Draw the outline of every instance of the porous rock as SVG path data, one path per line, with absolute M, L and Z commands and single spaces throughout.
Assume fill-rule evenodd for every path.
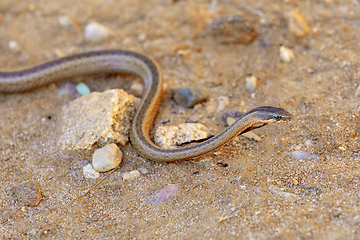
M 130 124 L 135 112 L 135 108 L 137 100 L 134 96 L 128 94 L 124 91 L 120 89 L 113 89 L 101 93 L 95 92 L 81 97 L 73 101 L 67 106 L 63 107 L 63 123 L 62 134 L 59 141 L 60 150 L 71 151 L 87 151 L 92 152 L 94 148 L 101 147 L 109 143 L 115 143 L 123 146 L 129 141 L 128 137 L 130 128 Z

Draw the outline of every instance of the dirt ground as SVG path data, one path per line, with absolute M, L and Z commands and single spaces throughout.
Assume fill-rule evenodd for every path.
M 69 202 L 98 181 L 83 178 L 82 169 L 92 158 L 58 151 L 57 144 L 63 108 L 73 98 L 57 94 L 57 84 L 51 84 L 29 92 L 17 94 L 0 94 L 0 182 L 0 235 L 2 239 L 92 239 L 96 238 L 143 239 L 360 239 L 360 216 L 359 111 L 359 98 L 354 96 L 359 85 L 360 19 L 360 4 L 358 0 L 344 0 L 300 1 L 290 0 L 260 1 L 200 0 L 196 1 L 132 0 L 41 1 L 0 0 L 0 67 L 5 70 L 24 67 L 76 53 L 100 49 L 125 49 L 144 53 L 154 58 L 162 68 L 165 80 L 164 97 L 154 126 L 168 120 L 173 126 L 191 119 L 203 123 L 215 134 L 225 128 L 217 119 L 223 113 L 230 110 L 246 111 L 262 105 L 280 106 L 295 115 L 290 123 L 268 126 L 255 131 L 264 139 L 259 142 L 239 137 L 217 151 L 190 161 L 167 164 L 157 163 L 140 157 L 129 144 L 124 147 L 124 159 L 121 167 L 99 186 L 68 207 Z M 236 14 L 244 16 L 254 25 L 259 35 L 252 44 L 220 44 L 211 38 L 200 38 L 201 34 L 214 18 Z M 171 100 L 170 87 L 200 86 L 210 92 L 211 100 L 186 110 Z M 13 196 L 14 189 L 29 181 L 40 184 L 42 199 L 36 207 L 26 206 Z M 100 43 L 88 43 L 84 37 L 85 24 L 95 21 L 113 29 L 112 37 Z M 311 28 L 309 34 L 303 37 L 295 37 L 289 30 L 286 15 L 290 10 L 297 10 L 306 20 Z M 166 202 L 148 203 L 148 199 L 160 189 L 170 184 L 176 184 L 180 190 L 175 198 Z M 102 77 L 86 81 L 94 92 L 113 87 L 111 82 Z M 145 167 L 149 173 L 127 183 L 121 179 L 120 174 Z M 279 43 L 295 51 L 295 59 L 289 63 L 280 62 Z M 245 90 L 245 78 L 249 73 L 259 78 L 259 87 L 253 95 Z M 228 97 L 230 102 L 223 111 L 208 113 L 208 105 L 218 101 L 219 97 Z M 58 24 L 63 15 L 73 19 L 74 28 L 69 30 Z M 298 160 L 290 154 L 297 149 L 317 156 Z M 129 90 L 129 81 L 135 78 L 119 75 L 119 86 Z M 18 49 L 8 47 L 11 41 L 17 42 Z

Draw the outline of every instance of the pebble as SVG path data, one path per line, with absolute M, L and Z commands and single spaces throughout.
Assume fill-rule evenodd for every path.
M 149 173 L 149 170 L 144 167 L 141 167 L 138 169 L 140 173 L 144 175 Z
M 281 190 L 278 186 L 274 185 L 270 185 L 268 188 L 271 193 L 276 194 L 285 198 L 290 202 L 296 202 L 299 198 L 300 197 L 296 194 L 282 191 Z
M 303 16 L 297 11 L 296 10 L 292 10 L 287 14 L 288 20 L 288 27 L 290 32 L 297 37 L 303 37 L 307 35 L 310 31 L 310 28 L 307 22 Z
M 179 186 L 174 184 L 170 184 L 161 189 L 151 197 L 150 197 L 146 203 L 151 203 L 164 202 L 173 199 L 179 192 Z
M 230 103 L 231 101 L 229 97 L 221 96 L 220 96 L 217 101 L 218 101 L 218 103 L 217 110 L 215 111 L 219 112 L 223 111 Z
M 94 169 L 99 172 L 105 172 L 113 169 L 119 166 L 123 158 L 123 154 L 117 145 L 113 143 L 111 143 L 102 148 L 96 150 L 93 155 L 92 164 Z
M 83 167 L 83 174 L 85 178 L 94 179 L 98 178 L 100 177 L 100 173 L 94 169 L 92 165 L 90 164 L 89 164 Z
M 142 83 L 138 82 L 134 82 L 131 86 L 130 89 L 130 93 L 135 96 L 137 97 L 141 97 L 143 93 L 144 89 L 144 85 Z
M 64 15 L 58 18 L 58 21 L 61 26 L 66 29 L 74 32 L 78 30 L 77 25 L 76 25 L 74 20 L 68 16 Z
M 85 28 L 85 39 L 90 42 L 97 43 L 102 41 L 110 37 L 111 33 L 111 30 L 105 26 L 96 22 L 91 22 L 87 24 Z
M 280 52 L 280 59 L 284 62 L 291 62 L 295 57 L 295 56 L 294 52 L 290 49 L 283 46 L 281 46 L 279 50 Z
M 239 44 L 249 44 L 255 40 L 258 34 L 253 25 L 253 24 L 246 20 L 240 15 L 231 15 L 229 16 L 222 16 L 213 20 L 210 26 L 205 29 L 202 34 L 202 37 L 207 36 L 212 36 L 218 43 L 223 44 L 232 44 L 230 43 Z
M 203 139 L 208 137 L 208 129 L 205 125 L 198 123 L 184 123 L 177 126 L 159 126 L 156 130 L 154 136 L 154 140 L 157 145 L 163 148 L 175 148 L 183 143 L 187 143 L 198 140 Z
M 84 83 L 78 83 L 75 88 L 76 88 L 76 90 L 79 94 L 83 96 L 86 95 L 90 94 L 91 91 L 90 90 L 88 86 Z
M 246 78 L 245 77 L 246 85 L 246 90 L 250 93 L 252 93 L 256 91 L 257 87 L 257 78 L 254 76 L 250 76 Z
M 35 181 L 28 181 L 15 186 L 11 189 L 11 193 L 14 198 L 21 204 L 25 206 L 34 207 L 38 205 L 42 199 L 42 196 L 39 183 Z
M 309 148 L 313 146 L 313 142 L 310 140 L 306 140 L 304 143 L 305 146 Z
M 72 101 L 63 107 L 63 121 L 62 132 L 59 141 L 60 149 L 64 151 L 76 151 L 92 153 L 94 148 L 102 147 L 110 143 L 115 143 L 124 146 L 129 140 L 129 133 L 131 124 L 131 120 L 135 114 L 137 102 L 140 101 L 133 96 L 128 94 L 121 89 L 114 89 L 101 92 L 93 92 Z
M 10 40 L 8 44 L 10 50 L 14 52 L 14 53 L 18 53 L 20 52 L 20 48 L 17 42 L 13 40 Z
M 297 151 L 293 151 L 292 154 L 295 158 L 299 160 L 304 159 L 308 159 L 310 158 L 310 154 L 306 152 L 298 150 Z
M 217 98 L 213 98 L 209 99 L 209 100 L 206 105 L 206 111 L 210 114 L 221 112 L 229 105 L 231 101 L 229 97 L 223 96 L 221 96 Z
M 138 178 L 141 174 L 138 170 L 134 170 L 126 173 L 123 173 L 122 176 L 123 180 L 128 181 L 130 181 Z
M 297 151 L 293 151 L 291 154 L 298 160 L 304 159 L 306 160 L 308 159 L 313 160 L 317 160 L 318 158 L 318 156 L 314 154 L 315 155 L 311 155 L 310 153 L 298 150 Z
M 190 108 L 191 107 L 192 107 L 196 104 L 206 100 L 209 96 L 204 90 L 197 88 L 174 88 L 172 89 L 171 90 L 172 96 L 174 100 L 178 105 Z

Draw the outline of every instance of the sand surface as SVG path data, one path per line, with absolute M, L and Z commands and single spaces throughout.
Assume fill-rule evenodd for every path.
M 7 70 L 25 67 L 80 52 L 104 49 L 125 49 L 144 53 L 155 59 L 161 67 L 164 75 L 164 96 L 154 126 L 167 121 L 174 125 L 190 120 L 204 123 L 214 135 L 225 127 L 216 119 L 225 112 L 232 110 L 246 111 L 262 105 L 280 106 L 295 115 L 290 123 L 268 126 L 255 131 L 263 140 L 259 142 L 239 137 L 217 151 L 191 161 L 163 164 L 141 158 L 129 143 L 123 148 L 124 158 L 122 166 L 98 187 L 68 207 L 68 203 L 98 181 L 83 178 L 82 169 L 91 160 L 90 156 L 60 152 L 57 147 L 62 118 L 62 108 L 73 99 L 69 96 L 58 95 L 56 83 L 20 94 L 0 94 L 0 236 L 4 239 L 90 239 L 94 238 L 145 239 L 266 239 L 358 239 L 360 235 L 359 176 L 359 98 L 354 96 L 359 85 L 360 19 L 360 3 L 356 0 L 334 1 L 296 1 L 292 0 L 258 1 L 197 1 L 137 0 L 42 1 L 0 0 L 0 67 Z M 250 45 L 220 44 L 213 39 L 200 37 L 205 28 L 218 16 L 241 14 L 252 23 L 259 35 Z M 171 98 L 170 87 L 203 87 L 211 94 L 211 99 L 193 108 L 185 109 L 175 104 Z M 93 91 L 100 91 L 117 86 L 128 91 L 134 77 L 127 75 L 120 76 L 70 79 L 71 83 L 84 80 Z M 14 196 L 14 189 L 28 182 L 39 183 L 42 195 L 41 203 L 34 207 L 27 207 Z M 90 43 L 84 39 L 84 27 L 93 20 L 112 29 L 112 37 L 99 43 Z M 310 25 L 310 33 L 303 37 L 296 37 L 289 30 L 286 15 L 296 9 Z M 154 203 L 147 202 L 157 191 L 171 183 L 179 187 L 178 195 L 170 201 Z M 295 59 L 289 63 L 280 62 L 279 43 L 295 52 Z M 251 73 L 258 78 L 259 86 L 254 94 L 247 93 L 244 79 Z M 149 172 L 127 183 L 121 179 L 121 173 L 144 168 Z M 296 150 L 301 150 L 317 157 L 298 160 L 290 154 Z M 63 15 L 73 20 L 73 28 L 69 30 L 58 24 Z M 229 98 L 226 107 L 217 111 L 219 100 Z M 9 48 L 10 41 L 16 41 L 18 49 Z

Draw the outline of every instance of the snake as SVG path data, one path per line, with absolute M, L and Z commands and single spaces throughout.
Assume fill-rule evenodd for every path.
M 161 101 L 163 80 L 161 70 L 158 64 L 152 58 L 137 52 L 122 50 L 101 50 L 71 55 L 30 67 L 13 71 L 0 71 L 0 93 L 11 93 L 24 92 L 30 90 L 55 82 L 80 76 L 104 73 L 129 73 L 140 77 L 144 83 L 144 90 L 141 102 L 132 121 L 130 131 L 130 141 L 134 148 L 143 157 L 158 162 L 171 162 L 192 159 L 215 150 L 227 143 L 240 134 L 262 127 L 270 123 L 280 123 L 287 122 L 292 119 L 292 115 L 283 108 L 268 106 L 261 106 L 250 110 L 221 132 L 205 141 L 179 148 L 162 148 L 156 145 L 150 138 L 150 132 Z

